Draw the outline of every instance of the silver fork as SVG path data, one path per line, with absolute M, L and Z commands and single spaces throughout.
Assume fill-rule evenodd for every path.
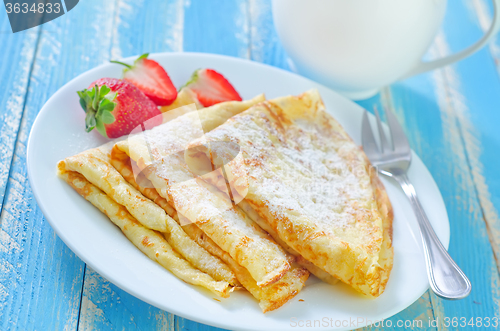
M 392 138 L 392 147 L 384 133 L 378 111 L 375 109 L 380 140 L 380 150 L 377 146 L 369 120 L 367 111 L 364 112 L 362 126 L 362 141 L 363 149 L 373 165 L 377 168 L 378 172 L 394 179 L 398 182 L 409 199 L 420 228 L 424 251 L 427 272 L 431 288 L 438 296 L 448 299 L 461 299 L 467 296 L 471 290 L 471 282 L 453 260 L 442 245 L 434 231 L 419 201 L 414 187 L 410 182 L 407 176 L 407 171 L 411 161 L 411 150 L 407 139 L 394 114 L 386 109 L 386 115 Z

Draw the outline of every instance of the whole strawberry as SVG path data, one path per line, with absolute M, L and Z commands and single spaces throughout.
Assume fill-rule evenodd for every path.
M 148 53 L 146 53 L 136 59 L 133 65 L 126 64 L 126 63 L 115 61 L 110 62 L 120 64 L 126 67 L 123 72 L 123 79 L 135 85 L 149 98 L 158 106 L 166 106 L 173 103 L 177 96 L 177 91 L 170 78 L 162 66 L 154 60 L 148 59 Z
M 212 69 L 199 69 L 195 71 L 190 79 L 184 87 L 194 92 L 200 102 L 205 108 L 221 102 L 228 101 L 241 101 L 242 99 L 238 93 L 228 80 L 223 75 Z
M 132 84 L 120 79 L 110 78 L 102 78 L 90 84 L 89 88 L 77 92 L 80 97 L 80 103 L 86 114 L 85 122 L 86 126 L 86 131 L 89 132 L 96 128 L 104 137 L 115 138 L 128 134 L 135 128 L 152 118 L 148 123 L 148 128 L 162 123 L 161 113 L 157 106 L 136 87 Z

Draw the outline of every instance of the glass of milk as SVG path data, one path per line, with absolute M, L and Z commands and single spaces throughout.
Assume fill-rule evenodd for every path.
M 274 21 L 279 37 L 297 72 L 334 89 L 352 99 L 363 99 L 374 95 L 382 87 L 403 78 L 452 63 L 462 59 L 484 46 L 494 35 L 500 26 L 498 11 L 500 0 L 493 0 L 495 12 L 491 28 L 479 42 L 460 52 L 431 62 L 421 62 L 421 58 L 429 47 L 438 31 L 444 17 L 446 6 L 446 0 L 273 0 L 273 13 Z

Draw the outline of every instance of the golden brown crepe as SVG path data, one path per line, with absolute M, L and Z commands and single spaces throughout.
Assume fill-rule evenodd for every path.
M 182 226 L 183 230 L 195 241 L 213 255 L 218 257 L 228 265 L 232 269 L 240 283 L 246 289 L 259 301 L 259 305 L 264 313 L 278 308 L 296 295 L 303 288 L 304 284 L 308 277 L 308 273 L 302 268 L 292 264 L 292 269 L 283 277 L 275 283 L 263 287 L 259 287 L 246 269 L 238 264 L 230 255 L 218 246 L 194 223 L 189 223 Z M 138 185 L 134 178 L 130 159 L 123 159 L 123 154 L 112 157 L 112 163 L 129 183 L 142 192 L 143 194 L 165 210 L 173 219 L 180 223 L 177 212 L 165 199 L 160 196 L 154 188 L 143 187 Z M 332 277 L 327 274 L 325 281 L 333 281 Z M 142 178 L 140 180 L 142 183 L 148 179 Z M 305 261 L 309 267 L 311 262 Z M 311 267 L 315 270 L 315 266 Z
M 176 100 L 171 104 L 167 106 L 163 106 L 159 109 L 163 112 L 168 112 L 177 108 L 185 105 L 194 104 L 197 110 L 198 109 L 204 108 L 198 100 L 194 92 L 187 88 L 182 88 L 178 93 Z
M 177 212 L 165 199 L 160 196 L 154 187 L 140 187 L 135 180 L 134 171 L 128 155 L 115 148 L 114 158 L 110 159 L 113 142 L 100 147 L 89 150 L 65 159 L 58 164 L 58 174 L 78 192 L 108 216 L 140 250 L 188 283 L 204 286 L 221 297 L 227 297 L 232 289 L 245 288 L 258 300 L 263 312 L 273 310 L 281 306 L 301 290 L 308 276 L 308 272 L 303 268 L 292 264 L 293 258 L 285 253 L 274 243 L 275 247 L 291 266 L 290 270 L 267 285 L 257 283 L 248 270 L 237 263 L 227 252 L 222 249 L 194 223 L 187 224 L 181 228 Z M 211 129 L 219 125 L 226 119 L 263 100 L 263 95 L 245 102 L 229 102 L 210 107 L 207 112 L 200 112 L 197 116 L 189 115 L 197 119 L 202 131 Z M 194 104 L 169 111 L 164 114 L 164 123 L 194 111 Z M 272 242 L 268 234 L 252 223 L 241 210 L 238 215 L 257 237 Z M 220 199 L 225 195 L 209 185 L 205 188 Z M 178 133 L 185 137 L 189 131 L 182 131 Z M 146 182 L 145 173 L 138 175 Z M 224 204 L 228 202 L 227 198 L 222 198 Z
M 339 124 L 325 110 L 318 92 L 313 90 L 296 97 L 289 96 L 261 103 L 236 116 L 189 145 L 185 153 L 187 164 L 196 164 L 192 168 L 202 172 L 209 172 L 199 165 L 223 164 L 233 195 L 239 194 L 271 228 L 266 230 L 320 269 L 350 285 L 360 292 L 372 297 L 377 297 L 384 291 L 392 265 L 393 258 L 392 241 L 392 209 L 383 186 L 377 177 L 364 153 L 355 144 Z M 226 184 L 220 185 L 215 173 L 209 173 L 202 178 L 223 190 Z M 237 156 L 234 148 L 226 148 L 217 142 L 231 143 L 240 147 Z
M 81 195 L 95 206 L 102 212 L 107 215 L 112 222 L 117 225 L 131 242 L 150 258 L 160 264 L 182 280 L 188 283 L 205 287 L 220 297 L 229 297 L 229 293 L 232 289 L 226 281 L 217 281 L 208 275 L 193 267 L 190 263 L 185 260 L 176 252 L 172 248 L 159 232 L 147 228 L 140 223 L 121 205 L 117 203 L 95 185 L 88 181 L 84 176 L 77 172 L 67 169 L 64 162 L 58 163 L 58 175 L 69 184 Z
M 58 174 L 80 194 L 107 215 L 140 250 L 188 283 L 203 286 L 222 297 L 228 297 L 232 289 L 245 288 L 257 299 L 263 312 L 277 309 L 301 291 L 310 272 L 327 283 L 333 284 L 339 279 L 370 297 L 376 297 L 384 291 L 392 266 L 392 208 L 384 188 L 363 152 L 356 146 L 344 130 L 325 110 L 319 94 L 313 90 L 296 97 L 284 97 L 264 102 L 264 96 L 241 102 L 226 102 L 198 111 L 195 96 L 188 91 L 181 91 L 176 101 L 182 107 L 162 109 L 165 124 L 65 159 L 58 164 Z
M 190 141 L 201 136 L 224 122 L 229 118 L 263 99 L 261 98 L 242 102 L 228 102 L 225 106 L 207 108 L 198 112 L 188 113 L 169 122 L 117 143 L 113 148 L 113 155 L 126 154 L 134 161 L 138 168 L 151 182 L 159 194 L 173 205 L 177 211 L 190 221 L 194 223 L 221 248 L 228 253 L 237 263 L 245 268 L 260 287 L 274 283 L 284 276 L 290 268 L 287 255 L 279 245 L 264 231 L 248 218 L 246 214 L 235 208 L 229 200 L 215 188 L 193 175 L 184 162 L 184 150 Z
M 277 243 L 296 258 L 296 263 L 301 266 L 305 268 L 312 274 L 321 280 L 329 284 L 334 285 L 338 283 L 339 279 L 336 278 L 304 258 L 296 251 L 279 238 L 278 234 L 274 230 L 256 211 L 244 198 L 238 203 L 238 207 L 244 212 L 257 224 L 264 230 L 270 234 L 276 241 Z
M 110 155 L 111 149 L 116 140 L 100 147 L 88 150 L 60 161 L 58 165 L 58 175 L 65 180 L 76 189 L 74 181 L 89 188 L 94 193 L 90 196 L 99 198 L 89 199 L 86 194 L 84 197 L 98 207 L 103 213 L 107 208 L 125 210 L 119 218 L 108 215 L 113 222 L 119 226 L 132 220 L 135 224 L 134 231 L 127 232 L 122 229 L 129 239 L 136 245 L 141 242 L 137 239 L 145 233 L 149 233 L 148 237 L 156 243 L 156 247 L 161 247 L 161 261 L 153 259 L 163 265 L 168 261 L 176 264 L 167 268 L 182 279 L 192 284 L 205 286 L 219 295 L 226 297 L 233 286 L 240 285 L 231 269 L 222 261 L 208 252 L 191 239 L 171 217 L 167 215 L 163 209 L 145 197 L 125 180 L 121 175 L 110 163 Z M 195 105 L 183 105 L 179 102 L 180 107 L 163 114 L 163 121 L 167 122 L 182 115 L 196 110 Z M 151 258 L 151 251 L 143 251 L 147 248 L 137 246 L 147 255 Z M 185 272 L 178 274 L 186 265 L 190 267 Z M 177 251 L 173 257 L 171 253 L 172 251 L 171 246 Z M 228 287 L 224 291 L 220 290 L 222 285 Z M 79 190 L 80 195 L 84 191 Z M 105 194 L 108 199 L 103 198 Z M 191 276 L 196 277 L 190 280 Z
M 166 227 L 166 231 L 163 231 L 163 235 L 172 246 L 188 261 L 200 270 L 208 274 L 217 280 L 224 280 L 234 286 L 240 285 L 239 284 L 234 274 L 227 265 L 198 245 L 189 237 L 176 221 L 171 218 L 156 202 L 151 200 L 146 194 L 142 195 L 144 192 L 139 190 L 139 188 L 133 179 L 133 175 L 132 170 L 129 165 L 117 159 L 116 158 L 113 163 L 109 156 L 107 158 L 108 173 L 113 173 L 123 181 L 130 186 L 141 193 L 140 199 L 144 199 L 149 204 L 153 204 L 155 212 L 154 217 L 164 220 Z M 135 200 L 135 204 L 142 208 L 145 204 L 142 201 Z M 109 174 L 107 177 L 111 177 Z

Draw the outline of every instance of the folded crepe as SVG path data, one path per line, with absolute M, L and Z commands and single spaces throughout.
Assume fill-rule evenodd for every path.
M 207 173 L 202 178 L 223 190 L 224 186 L 220 184 L 220 174 L 223 170 L 233 198 L 244 199 L 239 204 L 254 221 L 258 223 L 281 243 L 330 275 L 350 285 L 360 292 L 370 297 L 378 297 L 384 290 L 393 264 L 392 233 L 392 211 L 390 202 L 383 186 L 362 150 L 358 148 L 341 126 L 325 110 L 318 91 L 312 90 L 301 95 L 284 97 L 261 103 L 233 117 L 226 122 L 189 145 L 185 153 L 186 164 L 198 172 Z M 208 171 L 211 164 L 223 164 L 222 169 L 219 173 Z M 237 144 L 240 149 L 226 148 Z
M 229 292 L 242 286 L 258 299 L 263 312 L 278 308 L 298 293 L 304 285 L 309 273 L 293 263 L 290 270 L 272 284 L 259 285 L 249 272 L 213 241 L 196 225 L 190 222 L 181 228 L 177 212 L 167 201 L 158 194 L 154 187 L 140 187 L 136 182 L 130 159 L 126 153 L 113 153 L 116 157 L 111 160 L 111 148 L 117 142 L 112 142 L 98 148 L 92 149 L 66 159 L 58 163 L 58 175 L 71 185 L 77 192 L 108 216 L 139 249 L 177 276 L 188 283 L 205 287 L 221 297 L 229 297 Z M 248 108 L 256 103 L 264 100 L 263 95 L 249 101 L 221 103 L 193 117 L 198 118 L 201 130 L 215 127 L 231 116 Z M 165 122 L 189 113 L 194 109 L 180 108 L 163 113 Z M 258 234 L 264 237 L 269 236 L 257 226 L 251 225 Z M 197 131 L 193 130 L 182 131 L 177 131 L 181 137 Z M 291 256 L 286 256 L 287 263 L 292 261 Z M 217 190 L 209 187 L 215 194 Z M 139 174 L 138 179 L 145 175 Z M 252 223 L 247 218 L 245 222 Z
M 67 171 L 61 166 L 60 176 L 68 183 L 81 195 L 109 217 L 112 222 L 118 226 L 130 241 L 152 260 L 157 262 L 178 277 L 188 283 L 205 287 L 220 297 L 228 297 L 231 289 L 228 282 L 222 281 L 216 281 L 207 274 L 202 272 L 195 268 L 178 254 L 168 243 L 159 232 L 147 228 L 140 224 L 124 207 L 113 200 L 106 194 L 90 182 L 82 175 L 73 171 Z
M 110 153 L 113 143 L 109 143 L 97 148 L 91 149 L 58 162 L 58 175 L 67 182 L 81 195 L 108 216 L 113 223 L 120 227 L 129 240 L 148 256 L 162 265 L 183 280 L 191 284 L 204 286 L 219 296 L 227 298 L 232 287 L 239 284 L 234 274 L 226 264 L 206 251 L 190 238 L 174 220 L 166 214 L 164 210 L 148 199 L 128 183 L 110 163 Z
M 100 147 L 88 150 L 58 162 L 58 175 L 69 184 L 81 195 L 108 216 L 112 222 L 118 226 L 130 241 L 149 257 L 169 270 L 176 276 L 190 284 L 203 286 L 221 297 L 228 297 L 233 287 L 240 285 L 231 269 L 222 261 L 205 250 L 187 235 L 178 224 L 159 207 L 126 182 L 122 176 L 110 164 L 110 151 L 116 141 L 112 141 Z M 180 107 L 163 114 L 163 122 L 167 122 L 182 115 L 196 110 L 196 106 L 186 99 L 176 102 Z
M 284 275 L 281 279 L 274 283 L 263 287 L 259 287 L 246 269 L 238 264 L 228 253 L 223 250 L 212 240 L 194 223 L 187 223 L 182 226 L 183 230 L 195 241 L 213 255 L 218 257 L 228 265 L 232 270 L 241 284 L 246 289 L 259 301 L 259 305 L 264 313 L 278 308 L 296 295 L 302 288 L 308 277 L 308 273 L 302 268 L 292 263 L 292 269 Z M 113 166 L 118 170 L 129 183 L 162 208 L 175 220 L 180 224 L 180 220 L 177 212 L 165 199 L 160 196 L 156 190 L 147 184 L 147 180 L 141 172 L 137 181 L 132 170 L 132 160 L 120 153 L 116 156 L 113 152 L 112 162 Z M 141 186 L 136 182 L 139 182 L 147 185 Z
M 197 98 L 196 94 L 188 88 L 184 87 L 178 92 L 176 100 L 171 104 L 167 106 L 163 106 L 159 109 L 164 113 L 178 108 L 179 107 L 186 105 L 193 104 L 197 107 L 195 108 L 198 109 L 204 108 L 203 107 Z
M 133 161 L 132 168 L 135 174 L 143 174 L 152 184 L 160 196 L 165 199 L 188 221 L 194 223 L 223 250 L 229 254 L 237 263 L 246 269 L 260 288 L 277 282 L 290 270 L 289 255 L 273 240 L 271 236 L 254 223 L 246 214 L 237 209 L 227 197 L 219 190 L 192 173 L 184 161 L 184 151 L 190 142 L 222 124 L 228 119 L 264 99 L 260 98 L 242 102 L 232 102 L 233 107 L 208 108 L 195 112 L 190 112 L 171 121 L 119 142 L 113 148 L 113 157 L 121 159 L 126 155 Z

